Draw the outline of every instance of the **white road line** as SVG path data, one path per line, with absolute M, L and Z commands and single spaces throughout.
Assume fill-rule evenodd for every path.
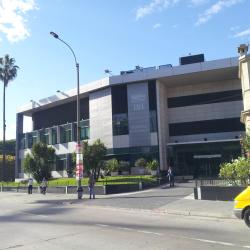
M 109 225 L 103 224 L 95 224 L 98 226 L 105 227 L 109 227 Z
M 218 241 L 203 239 L 197 238 L 183 237 L 184 238 L 198 241 L 208 243 L 218 244 L 228 246 L 235 246 L 235 244 L 227 242 Z
M 124 227 L 117 227 L 117 228 L 122 230 L 133 231 L 133 229 Z
M 153 234 L 153 232 L 141 230 L 137 230 L 137 232 L 142 233 L 149 234 Z
M 250 250 L 250 246 L 243 246 L 243 248 L 249 248 Z

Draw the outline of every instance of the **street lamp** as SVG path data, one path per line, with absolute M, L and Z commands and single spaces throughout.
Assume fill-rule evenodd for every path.
M 77 136 L 76 155 L 76 178 L 78 181 L 78 186 L 77 190 L 78 194 L 78 199 L 81 199 L 83 190 L 81 184 L 81 180 L 83 176 L 83 168 L 81 148 L 80 137 L 80 128 L 79 124 L 80 116 L 80 107 L 79 88 L 79 63 L 78 63 L 74 52 L 70 45 L 60 38 L 59 35 L 54 32 L 51 31 L 50 33 L 54 38 L 59 40 L 63 43 L 69 48 L 72 53 L 74 57 L 76 67 L 77 75 Z

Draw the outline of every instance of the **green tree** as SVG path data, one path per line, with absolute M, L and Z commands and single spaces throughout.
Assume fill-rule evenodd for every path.
M 91 173 L 94 174 L 95 179 L 98 179 L 99 177 L 101 167 L 102 169 L 103 163 L 105 161 L 103 161 L 107 151 L 107 149 L 104 144 L 105 143 L 102 143 L 100 139 L 98 139 L 91 145 L 89 145 L 88 142 L 83 142 L 83 162 L 85 169 L 89 175 L 91 171 Z
M 239 184 L 246 185 L 250 182 L 250 158 L 238 157 L 237 159 L 231 160 L 233 161 L 229 163 L 225 163 L 221 165 L 219 176 L 222 178 L 226 179 L 230 183 L 235 185 Z
M 16 65 L 15 64 L 15 60 L 14 58 L 10 58 L 9 55 L 5 55 L 4 57 L 0 58 L 0 79 L 3 83 L 3 150 L 3 162 L 2 175 L 4 179 L 5 160 L 6 160 L 5 154 L 6 156 L 5 149 L 5 135 L 6 129 L 5 110 L 5 91 L 10 81 L 14 80 L 14 79 L 17 75 L 17 71 L 19 67 Z
M 35 144 L 34 144 L 32 148 L 31 153 L 26 155 L 24 161 L 24 169 L 25 173 L 31 174 L 38 183 L 40 183 L 44 177 L 48 180 L 51 178 L 51 173 L 53 164 L 55 160 L 55 150 L 51 147 L 49 147 L 45 144 L 40 142 Z

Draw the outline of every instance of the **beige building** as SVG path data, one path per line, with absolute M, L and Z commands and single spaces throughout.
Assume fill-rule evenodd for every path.
M 241 80 L 242 89 L 243 101 L 243 110 L 241 113 L 241 121 L 245 124 L 246 128 L 246 131 L 250 129 L 250 55 L 247 54 L 248 50 L 248 46 L 242 43 L 238 49 L 239 54 L 240 52 L 239 63 L 239 77 Z

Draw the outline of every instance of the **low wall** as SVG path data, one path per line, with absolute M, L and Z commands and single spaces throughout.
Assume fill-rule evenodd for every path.
M 202 186 L 194 188 L 194 193 L 195 199 L 208 200 L 230 201 L 233 201 L 236 196 L 246 188 L 247 187 L 237 186 Z

